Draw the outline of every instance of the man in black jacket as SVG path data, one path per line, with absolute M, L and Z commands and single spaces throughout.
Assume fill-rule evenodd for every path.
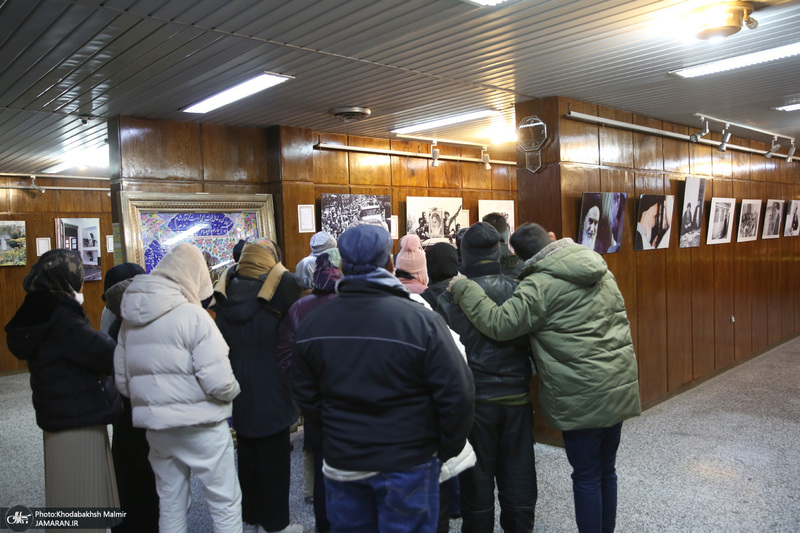
M 435 532 L 438 512 L 438 485 L 440 462 L 461 454 L 472 423 L 474 396 L 471 374 L 442 318 L 414 301 L 391 271 L 391 251 L 393 242 L 388 232 L 379 226 L 363 225 L 346 230 L 338 240 L 343 277 L 338 286 L 339 296 L 309 313 L 296 331 L 292 370 L 296 400 L 308 418 L 318 417 L 324 430 L 323 451 L 325 480 L 331 533 L 388 530 Z
M 529 384 L 532 374 L 529 344 L 525 336 L 508 342 L 495 341 L 481 334 L 466 317 L 448 291 L 439 296 L 437 309 L 460 338 L 465 347 L 476 390 L 475 419 L 469 438 L 477 456 L 477 466 L 460 474 L 462 525 L 463 533 L 485 533 L 494 531 L 494 488 L 496 480 L 499 493 L 501 526 L 505 532 L 532 532 L 537 491 L 532 428 L 533 416 L 529 395 Z M 468 229 L 461 241 L 462 273 L 480 285 L 489 297 L 499 305 L 512 295 L 518 283 L 501 273 L 501 236 L 493 226 L 486 222 L 478 222 Z

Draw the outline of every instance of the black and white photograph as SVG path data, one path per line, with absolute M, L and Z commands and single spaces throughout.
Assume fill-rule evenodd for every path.
M 515 224 L 514 207 L 515 202 L 512 200 L 478 200 L 478 218 L 479 222 L 483 217 L 491 213 L 499 213 L 504 216 L 509 230 L 509 235 L 513 233 L 516 228 Z
M 743 199 L 741 206 L 737 238 L 737 242 L 742 242 L 753 241 L 757 239 L 760 219 L 761 199 Z
M 709 224 L 706 244 L 715 244 L 730 243 L 732 239 L 732 233 L 736 202 L 736 198 L 712 198 L 710 209 Z
M 621 246 L 626 198 L 626 193 L 609 193 L 583 193 L 579 228 L 578 243 L 583 245 L 601 254 L 618 252 Z
M 785 223 L 784 228 L 784 236 L 787 237 L 800 235 L 800 219 L 799 221 L 800 214 L 798 211 L 800 208 L 800 200 L 791 200 L 787 206 Z
M 704 203 L 704 199 L 706 180 L 701 178 L 687 176 L 685 181 L 683 205 L 680 218 L 679 243 L 680 248 L 696 247 L 700 246 Z
M 783 212 L 784 200 L 768 199 L 766 205 L 762 235 L 762 239 L 771 239 L 778 238 L 780 235 L 781 221 Z
M 636 231 L 634 238 L 634 250 L 637 251 L 668 248 L 671 234 L 671 223 L 674 204 L 674 195 L 650 195 L 644 194 L 640 195 Z
M 55 218 L 56 238 L 56 248 L 79 251 L 84 269 L 84 281 L 97 281 L 102 279 L 102 275 L 100 259 L 101 250 L 100 245 L 100 225 L 99 218 Z
M 331 194 L 325 193 L 321 195 L 321 208 L 322 230 L 327 232 L 337 239 L 348 228 L 364 223 L 378 225 L 390 231 L 391 203 L 388 195 Z
M 406 200 L 406 211 L 407 215 L 406 226 L 406 234 L 414 233 L 418 235 L 424 248 L 439 242 L 447 242 L 455 246 L 455 237 L 459 229 L 469 226 L 469 212 L 463 211 L 462 198 L 436 197 L 417 197 L 409 196 Z

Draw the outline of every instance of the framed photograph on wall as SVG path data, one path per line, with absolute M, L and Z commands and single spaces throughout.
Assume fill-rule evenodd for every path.
M 478 221 L 482 220 L 483 217 L 491 213 L 499 213 L 503 215 L 509 228 L 509 236 L 513 233 L 516 227 L 515 222 L 515 204 L 514 200 L 478 200 Z
M 172 247 L 180 242 L 189 242 L 201 249 L 214 281 L 218 279 L 224 268 L 232 262 L 232 249 L 240 239 L 251 240 L 266 237 L 275 240 L 275 228 L 272 195 L 180 194 L 169 194 L 146 192 L 122 192 L 121 194 L 123 247 L 126 261 L 138 263 L 149 273 Z
M 787 237 L 800 235 L 800 200 L 791 200 L 787 206 L 785 223 L 784 228 L 784 236 Z
M 783 212 L 784 200 L 768 199 L 766 205 L 762 235 L 762 239 L 771 239 L 778 238 L 780 234 L 781 221 Z
M 0 266 L 25 266 L 27 262 L 26 233 L 26 226 L 25 221 L 0 221 Z
M 731 243 L 736 202 L 736 198 L 712 198 L 709 216 L 709 222 L 707 238 L 707 244 Z
M 634 237 L 634 251 L 668 248 L 671 234 L 671 224 L 674 202 L 674 195 L 650 195 L 644 194 L 640 196 L 636 230 Z
M 455 246 L 455 236 L 460 228 L 469 226 L 469 213 L 462 210 L 463 202 L 461 198 L 441 197 L 417 197 L 409 196 L 406 200 L 407 219 L 406 224 L 406 234 L 416 233 L 420 238 L 423 248 L 441 242 L 447 242 Z
M 739 224 L 737 238 L 737 242 L 742 242 L 753 241 L 757 239 L 760 219 L 760 215 L 761 199 L 743 199 L 740 212 Z
M 684 195 L 683 204 L 680 218 L 679 245 L 680 248 L 694 247 L 699 247 L 701 238 L 706 180 L 702 178 L 687 176 L 685 180 Z
M 80 255 L 84 270 L 84 281 L 97 281 L 102 280 L 100 236 L 100 218 L 55 218 L 56 248 L 66 249 L 77 251 Z
M 388 231 L 392 232 L 391 223 L 391 203 L 388 195 L 339 194 L 323 193 L 320 200 L 322 224 L 321 229 L 338 239 L 341 234 L 349 228 L 359 224 L 368 224 L 381 226 Z
M 583 193 L 582 200 L 578 238 L 577 242 L 601 254 L 613 253 L 620 250 L 624 223 L 624 215 L 626 200 L 626 193 L 606 192 L 608 193 Z

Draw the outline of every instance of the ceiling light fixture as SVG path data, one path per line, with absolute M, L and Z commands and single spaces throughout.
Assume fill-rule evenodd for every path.
M 437 143 L 437 141 L 433 141 L 431 147 L 432 167 L 438 167 L 439 165 L 439 158 L 440 152 L 439 148 L 436 147 Z
M 783 106 L 771 108 L 773 109 L 781 111 L 791 112 L 792 111 L 796 111 L 800 110 L 800 103 L 794 103 L 796 104 L 791 104 Z
M 764 154 L 766 158 L 771 158 L 777 151 L 777 150 L 781 148 L 781 144 L 777 142 L 777 137 L 773 137 L 772 144 L 772 145 L 769 151 Z
M 743 55 L 692 67 L 670 71 L 670 73 L 686 78 L 690 78 L 712 74 L 746 67 L 754 65 L 800 55 L 800 42 L 788 45 Z
M 508 0 L 462 0 L 468 3 L 480 6 L 492 6 L 497 5 Z
M 481 158 L 484 164 L 484 169 L 487 170 L 491 170 L 490 157 L 488 153 L 488 147 L 484 147 L 481 153 Z
M 206 113 L 236 101 L 279 84 L 293 78 L 294 77 L 270 73 L 264 73 L 203 100 L 183 110 L 188 113 Z
M 425 130 L 434 129 L 440 127 L 498 115 L 500 111 L 492 110 L 484 110 L 475 112 L 432 121 L 409 126 L 393 130 L 391 132 L 400 135 Z
M 698 140 L 708 134 L 710 130 L 710 126 L 708 121 L 704 118 L 701 117 L 701 121 L 703 125 L 700 131 L 690 136 L 690 141 L 694 143 L 698 142 Z
M 793 142 L 790 146 L 788 153 L 786 158 L 787 162 L 791 162 L 793 157 L 796 150 L 796 146 Z
M 717 150 L 721 152 L 725 152 L 727 148 L 727 145 L 730 140 L 732 133 L 728 130 L 729 126 L 727 123 L 724 128 L 722 133 L 723 135 L 722 142 L 717 146 Z
M 751 16 L 754 10 L 753 2 L 728 1 L 700 7 L 690 12 L 683 17 L 684 23 L 689 25 L 696 38 L 704 40 L 720 40 L 739 32 L 743 25 L 752 30 L 758 28 L 758 22 Z

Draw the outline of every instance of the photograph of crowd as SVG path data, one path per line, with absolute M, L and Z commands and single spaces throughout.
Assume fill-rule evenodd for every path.
M 800 200 L 791 200 L 787 209 L 787 213 L 784 230 L 784 236 L 796 236 L 800 235 L 800 223 L 798 210 L 800 207 Z
M 469 214 L 462 209 L 462 198 L 434 197 L 415 197 L 409 196 L 406 200 L 407 209 L 406 234 L 414 233 L 418 235 L 424 248 L 439 242 L 448 242 L 455 247 L 455 239 L 458 229 L 469 227 Z
M 610 193 L 583 193 L 579 228 L 578 243 L 583 245 L 601 254 L 618 252 L 621 246 L 626 198 L 626 193 Z
M 736 198 L 712 198 L 710 209 L 710 215 L 707 239 L 707 244 L 718 244 L 731 242 L 733 224 L 735 211 Z
M 681 219 L 680 218 L 679 243 L 679 248 L 696 247 L 700 245 L 704 203 L 704 199 L 706 180 L 701 178 L 693 177 L 686 177 L 685 182 L 684 198 Z
M 769 199 L 767 200 L 763 228 L 762 235 L 762 239 L 769 239 L 778 238 L 780 235 L 781 220 L 783 211 L 784 200 Z
M 337 239 L 348 228 L 364 223 L 378 225 L 390 231 L 391 203 L 388 195 L 333 194 L 326 193 L 321 195 L 321 207 L 322 229 Z
M 743 199 L 741 207 L 737 242 L 743 242 L 752 241 L 757 239 L 760 217 L 761 199 Z
M 668 248 L 671 234 L 671 224 L 674 202 L 674 195 L 650 195 L 644 194 L 640 196 L 636 232 L 634 236 L 634 251 Z

